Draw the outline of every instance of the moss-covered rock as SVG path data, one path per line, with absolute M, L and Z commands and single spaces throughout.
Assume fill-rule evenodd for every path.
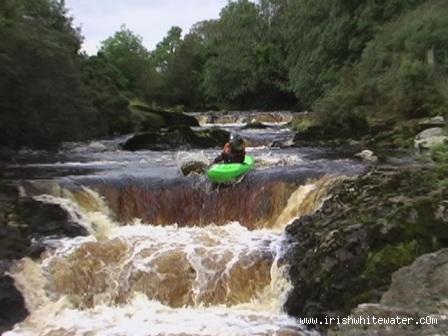
M 164 124 L 160 127 L 181 126 L 186 126 L 195 127 L 199 126 L 199 122 L 196 118 L 189 116 L 180 112 L 170 112 L 157 110 L 141 104 L 132 104 L 131 108 L 134 114 L 140 114 L 143 120 L 143 126 L 146 121 L 155 121 Z M 155 118 L 156 115 L 159 118 Z
M 135 130 L 141 132 L 156 131 L 163 127 L 166 127 L 166 122 L 162 117 L 157 114 L 149 112 L 142 112 L 132 111 L 132 120 Z
M 197 131 L 196 134 L 200 139 L 201 147 L 220 147 L 224 146 L 225 143 L 229 141 L 230 136 L 230 132 L 217 128 L 213 128 L 209 129 L 200 131 Z
M 299 146 L 315 145 L 318 144 L 330 145 L 350 144 L 353 138 L 359 141 L 361 147 L 369 147 L 377 149 L 386 148 L 414 148 L 414 142 L 417 135 L 422 132 L 433 126 L 427 119 L 418 118 L 405 120 L 394 118 L 369 118 L 368 123 L 358 127 L 358 132 L 354 132 L 349 129 L 335 125 L 323 123 L 312 113 L 293 120 L 291 126 L 297 133 L 294 139 L 294 145 Z M 448 135 L 447 130 L 445 135 Z
M 223 146 L 229 140 L 229 132 L 218 129 L 212 129 L 199 131 L 195 131 L 186 126 L 174 126 L 167 129 L 163 129 L 156 132 L 147 132 L 136 134 L 125 142 L 121 147 L 125 150 L 133 151 L 146 149 L 147 150 L 171 150 L 191 148 L 210 148 Z
M 352 311 L 350 318 L 357 319 L 372 320 L 372 317 L 388 319 L 389 323 L 376 323 L 350 324 L 340 325 L 328 334 L 332 336 L 369 336 L 380 335 L 384 336 L 427 335 L 446 335 L 448 331 L 448 322 L 446 318 L 446 303 L 448 296 L 447 278 L 448 274 L 448 249 L 443 249 L 434 253 L 422 255 L 411 265 L 403 268 L 393 274 L 391 285 L 378 304 L 362 304 Z M 405 323 L 399 323 L 396 318 L 413 318 Z M 420 323 L 423 319 L 427 323 Z M 393 318 L 396 322 L 392 323 Z
M 287 258 L 290 264 L 290 275 L 294 288 L 286 304 L 287 312 L 297 316 L 342 316 L 362 302 L 377 302 L 389 286 L 392 273 L 402 267 L 410 264 L 421 254 L 431 252 L 448 245 L 448 189 L 441 186 L 440 181 L 448 178 L 448 170 L 429 165 L 406 168 L 379 167 L 365 175 L 355 179 L 349 179 L 338 185 L 332 191 L 332 196 L 315 215 L 300 218 L 287 228 L 288 235 L 296 242 Z

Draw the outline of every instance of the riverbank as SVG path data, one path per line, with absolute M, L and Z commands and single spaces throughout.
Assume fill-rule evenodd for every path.
M 321 322 L 325 322 L 325 317 L 339 317 L 346 316 L 361 303 L 377 303 L 389 288 L 394 272 L 413 263 L 421 255 L 434 252 L 448 246 L 448 237 L 446 229 L 448 222 L 448 194 L 446 186 L 448 181 L 448 171 L 436 165 L 428 163 L 407 167 L 378 166 L 363 176 L 343 181 L 331 191 L 331 196 L 315 214 L 302 217 L 288 227 L 287 231 L 296 243 L 288 259 L 291 265 L 290 275 L 293 283 L 294 289 L 286 305 L 287 310 L 293 315 L 316 317 Z M 414 297 L 416 304 L 414 308 L 418 311 L 419 292 Z M 446 294 L 440 290 L 438 300 L 443 301 Z M 441 277 L 434 287 L 440 286 L 446 279 Z M 445 267 L 441 264 L 434 267 Z M 438 272 L 436 268 L 431 272 Z
M 413 119 L 402 123 L 377 121 L 362 134 L 345 135 L 338 133 L 327 132 L 309 115 L 295 121 L 296 129 L 300 131 L 295 138 L 295 145 L 307 145 L 350 146 L 356 150 L 368 148 L 380 154 L 380 163 L 375 162 L 367 174 L 343 181 L 330 192 L 331 196 L 314 215 L 301 217 L 286 229 L 295 243 L 288 258 L 291 265 L 290 276 L 295 287 L 285 306 L 290 314 L 316 318 L 315 327 L 332 335 L 425 335 L 443 334 L 447 332 L 445 303 L 448 296 L 444 286 L 448 279 L 445 271 L 447 264 L 444 250 L 448 245 L 446 230 L 448 223 L 448 176 L 447 155 L 448 149 L 446 123 L 443 117 Z M 337 324 L 337 320 L 350 314 L 354 317 L 380 317 L 395 316 L 412 317 L 415 321 L 430 316 L 438 318 L 440 324 L 424 326 L 413 324 L 401 327 L 370 325 L 349 326 Z M 415 161 L 411 165 L 394 166 L 384 162 L 392 159 L 391 153 L 398 148 L 416 153 Z M 423 260 L 439 260 L 425 265 Z M 332 325 L 327 325 L 329 318 L 335 318 Z

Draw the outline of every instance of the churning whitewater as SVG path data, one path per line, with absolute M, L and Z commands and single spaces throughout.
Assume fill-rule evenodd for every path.
M 268 335 L 305 335 L 310 334 L 292 318 L 282 312 L 282 306 L 290 287 L 282 260 L 286 244 L 283 232 L 284 226 L 294 217 L 315 211 L 320 204 L 331 179 L 324 178 L 314 183 L 299 187 L 280 216 L 283 226 L 277 220 L 271 229 L 250 230 L 235 221 L 221 226 L 212 224 L 202 227 L 181 227 L 177 225 L 147 225 L 138 221 L 122 226 L 113 221 L 103 199 L 94 191 L 84 188 L 76 194 L 68 191 L 64 192 L 65 197 L 37 196 L 39 200 L 61 204 L 69 214 L 90 232 L 91 236 L 72 239 L 51 240 L 46 243 L 52 247 L 37 262 L 24 258 L 10 271 L 17 286 L 23 293 L 30 316 L 5 335 Z
M 117 144 L 124 139 L 99 141 L 94 144 L 81 144 L 43 163 L 40 158 L 9 167 L 9 175 L 21 178 L 22 174 L 40 177 L 23 184 L 22 193 L 38 202 L 59 207 L 66 214 L 70 223 L 80 226 L 87 236 L 72 238 L 51 237 L 36 243 L 46 247 L 38 260 L 26 258 L 17 262 L 9 272 L 24 298 L 29 315 L 4 336 L 91 336 L 95 335 L 188 336 L 314 335 L 282 310 L 291 288 L 288 278 L 288 266 L 283 259 L 291 244 L 284 232 L 286 226 L 299 217 L 313 213 L 320 208 L 338 177 L 358 171 L 361 167 L 351 160 L 326 157 L 321 151 L 312 149 L 283 149 L 270 147 L 273 142 L 289 143 L 294 134 L 278 124 L 263 130 L 245 130 L 243 135 L 253 147 L 246 148 L 256 159 L 257 169 L 246 176 L 243 182 L 231 187 L 214 188 L 200 176 L 180 177 L 176 163 L 179 153 L 174 151 L 155 152 L 151 151 L 128 152 L 120 150 Z M 199 153 L 209 161 L 219 150 L 213 149 Z M 240 129 L 242 125 L 226 125 L 229 131 Z

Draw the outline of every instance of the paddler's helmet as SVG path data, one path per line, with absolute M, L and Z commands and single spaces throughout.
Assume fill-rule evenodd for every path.
M 231 134 L 229 142 L 233 149 L 238 150 L 243 150 L 244 148 L 244 144 L 243 140 L 241 136 L 237 134 Z

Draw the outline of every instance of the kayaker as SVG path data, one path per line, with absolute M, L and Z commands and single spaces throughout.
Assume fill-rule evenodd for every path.
M 221 162 L 228 163 L 244 163 L 246 153 L 245 148 L 244 142 L 241 136 L 237 134 L 232 134 L 230 137 L 229 142 L 224 145 L 223 152 L 214 160 L 212 164 L 221 163 Z

